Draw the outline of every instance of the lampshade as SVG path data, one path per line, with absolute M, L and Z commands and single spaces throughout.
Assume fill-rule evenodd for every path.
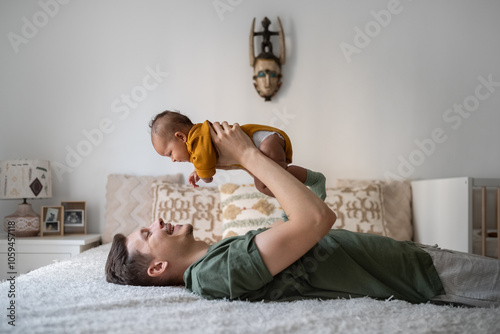
M 32 208 L 31 204 L 26 202 L 26 199 L 31 199 L 52 198 L 52 188 L 50 162 L 42 160 L 9 160 L 7 161 L 0 161 L 0 199 L 24 199 L 23 203 L 19 204 L 16 212 L 4 218 L 4 230 L 9 233 L 15 233 L 16 237 L 29 237 L 38 235 L 40 231 L 40 216 Z
M 50 162 L 42 160 L 16 160 L 0 161 L 0 199 L 23 199 L 48 198 L 52 198 L 52 188 Z

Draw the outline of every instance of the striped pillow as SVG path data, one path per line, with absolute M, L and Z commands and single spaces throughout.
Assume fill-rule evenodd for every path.
M 237 235 L 242 235 L 251 230 L 268 227 L 276 221 L 281 219 L 283 210 L 276 199 L 260 193 L 253 184 L 240 185 L 228 183 L 219 187 L 220 192 L 223 227 L 222 237 L 225 238 Z M 337 220 L 332 229 L 344 229 L 352 231 L 376 234 L 387 236 L 387 231 L 381 190 L 379 185 L 368 185 L 370 186 L 358 187 L 326 188 L 327 195 L 325 202 L 337 215 Z
M 219 186 L 221 201 L 223 228 L 222 237 L 225 238 L 237 235 L 243 235 L 248 231 L 270 226 L 276 221 L 281 219 L 282 209 L 277 200 L 258 191 L 253 184 L 246 184 L 240 185 L 229 183 Z

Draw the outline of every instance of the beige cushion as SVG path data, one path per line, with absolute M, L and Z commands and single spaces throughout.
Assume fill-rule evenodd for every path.
M 324 202 L 337 214 L 337 219 L 332 229 L 344 229 L 356 232 L 369 233 L 388 236 L 383 204 L 383 196 L 379 185 L 375 184 L 370 186 L 360 187 L 326 188 L 326 192 L 327 196 Z
M 229 183 L 219 187 L 220 191 L 223 226 L 223 238 L 244 234 L 248 231 L 269 226 L 281 218 L 282 208 L 276 199 L 260 193 L 253 184 L 238 185 Z M 383 205 L 383 198 L 380 186 L 376 185 L 371 185 L 367 187 L 339 188 L 327 188 L 326 204 L 336 212 L 338 218 L 333 228 L 341 228 L 353 231 L 372 233 L 387 236 L 387 231 Z
M 246 184 L 240 185 L 229 183 L 219 186 L 221 202 L 223 227 L 222 232 L 222 238 L 238 235 L 243 235 L 248 231 L 269 226 L 276 221 L 281 219 L 282 210 L 277 200 L 259 192 L 253 184 Z
M 395 239 L 404 241 L 413 239 L 413 232 L 411 206 L 411 184 L 409 180 L 399 181 L 365 180 L 345 179 L 337 179 L 337 187 L 347 187 L 366 186 L 374 184 L 380 185 L 382 191 L 387 233 L 387 236 Z
M 183 175 L 179 174 L 159 176 L 139 176 L 120 174 L 112 174 L 108 176 L 106 188 L 105 222 L 104 231 L 102 235 L 102 242 L 107 243 L 111 242 L 114 235 L 119 233 L 127 235 L 139 228 L 144 226 L 148 226 L 152 221 L 151 210 L 153 199 L 153 192 L 151 186 L 154 180 L 161 180 L 176 183 L 183 183 Z
M 204 187 L 194 188 L 190 185 L 184 185 L 174 184 L 157 181 L 152 184 L 153 194 L 153 198 L 152 215 L 153 219 L 161 218 L 165 221 L 175 225 L 189 223 L 193 225 L 195 239 L 204 241 L 211 245 L 221 239 L 222 224 L 221 215 L 219 191 L 217 187 Z

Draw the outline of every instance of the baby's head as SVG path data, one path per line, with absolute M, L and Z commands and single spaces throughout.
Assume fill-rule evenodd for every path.
M 193 124 L 188 117 L 177 112 L 171 111 L 165 111 L 155 116 L 149 124 L 151 131 L 151 138 L 153 146 L 158 154 L 171 158 L 175 162 L 185 162 L 189 161 L 189 154 L 186 146 L 187 136 Z

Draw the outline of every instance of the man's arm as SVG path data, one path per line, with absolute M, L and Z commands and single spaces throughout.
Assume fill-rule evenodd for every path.
M 278 224 L 272 228 L 256 236 L 254 240 L 258 248 L 262 258 L 270 273 L 274 276 L 293 263 L 308 251 L 322 238 L 327 234 L 336 219 L 336 215 L 328 207 L 325 203 L 291 174 L 267 157 L 255 147 L 248 136 L 243 132 L 236 123 L 232 128 L 225 121 L 223 124 L 213 123 L 212 139 L 219 152 L 219 160 L 227 162 L 241 164 L 254 175 L 267 185 L 289 216 L 288 224 Z

